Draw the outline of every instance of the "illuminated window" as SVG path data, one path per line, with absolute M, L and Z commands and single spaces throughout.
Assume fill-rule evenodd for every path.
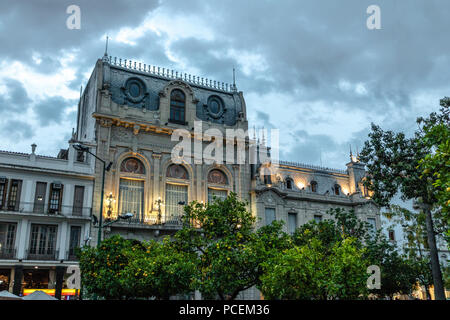
M 49 205 L 48 209 L 49 213 L 59 213 L 61 212 L 62 198 L 63 185 L 60 183 L 52 183 L 50 187 L 50 192 Z
M 341 189 L 339 185 L 337 184 L 335 184 L 334 187 L 334 194 L 336 195 L 340 195 L 340 189 Z
M 165 223 L 173 223 L 175 224 L 179 222 L 180 218 L 184 211 L 184 207 L 181 203 L 188 204 L 188 185 L 183 185 L 173 184 L 167 183 L 166 186 L 165 212 Z
M 118 211 L 119 215 L 129 213 L 133 213 L 133 218 L 141 219 L 144 211 L 144 181 L 140 180 L 134 180 L 121 178 L 119 186 L 119 202 Z
M 317 192 L 318 190 L 318 183 L 315 181 L 311 181 L 310 185 L 312 193 L 313 192 Z
M 169 121 L 175 123 L 181 124 L 185 124 L 185 95 L 182 91 L 178 89 L 174 89 L 171 93 L 170 100 L 170 116 Z

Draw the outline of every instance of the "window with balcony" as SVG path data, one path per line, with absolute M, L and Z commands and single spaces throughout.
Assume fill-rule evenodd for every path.
M 13 179 L 11 181 L 8 199 L 8 210 L 15 211 L 19 211 L 20 199 L 22 183 L 22 180 L 17 180 Z
M 32 224 L 31 229 L 30 244 L 28 254 L 28 260 L 56 260 L 56 247 L 57 225 L 50 225 Z
M 59 213 L 61 212 L 62 202 L 63 189 L 63 185 L 60 183 L 56 182 L 51 184 L 50 189 L 50 195 L 49 199 L 48 212 L 52 214 Z
M 73 207 L 73 211 L 72 211 L 74 216 L 82 216 L 83 214 L 84 191 L 85 190 L 84 186 L 75 186 L 74 193 Z
M 2 222 L 0 225 L 0 259 L 13 259 L 15 256 L 15 249 L 14 244 L 15 246 L 16 226 L 18 226 L 14 223 Z
M 70 231 L 70 238 L 69 245 L 68 260 L 71 261 L 75 261 L 76 259 L 76 250 L 79 246 L 80 248 L 81 232 L 81 226 L 71 226 Z
M 119 204 L 118 208 L 119 212 L 119 215 L 129 213 L 134 213 L 134 218 L 139 219 L 142 217 L 144 210 L 144 180 L 135 180 L 131 179 L 121 178 L 119 186 Z
M 35 198 L 34 203 L 33 212 L 38 213 L 44 213 L 45 211 L 44 207 L 46 194 L 47 184 L 46 182 L 37 182 L 36 185 L 35 194 Z
M 172 164 L 167 168 L 166 175 L 167 181 L 166 185 L 165 196 L 165 221 L 171 223 L 169 222 L 177 223 L 184 210 L 182 203 L 188 204 L 188 191 L 189 175 L 187 169 L 182 165 L 176 164 Z
M 170 223 L 171 222 L 176 223 L 179 219 L 183 213 L 184 207 L 180 204 L 183 203 L 188 204 L 188 185 L 181 185 L 166 183 L 166 200 L 165 202 L 166 206 L 165 211 L 166 215 L 165 217 L 165 221 Z
M 171 122 L 181 124 L 185 124 L 185 108 L 186 100 L 185 95 L 182 90 L 177 89 L 175 89 L 171 91 L 170 100 L 170 115 L 169 122 Z
M 3 209 L 5 205 L 6 199 L 7 187 L 8 183 L 8 179 L 4 177 L 0 177 L 0 209 Z

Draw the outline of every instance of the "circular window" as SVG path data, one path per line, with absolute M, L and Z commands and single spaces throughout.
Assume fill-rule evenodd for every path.
M 216 119 L 221 117 L 225 111 L 222 100 L 217 96 L 210 96 L 208 100 L 207 108 L 207 112 L 211 117 Z
M 144 96 L 146 89 L 145 85 L 143 81 L 137 78 L 129 78 L 126 82 L 124 88 L 123 88 L 128 100 L 135 103 L 141 102 L 144 97 Z
M 139 97 L 140 95 L 140 88 L 136 83 L 132 83 L 130 86 L 129 91 L 130 95 L 134 97 Z

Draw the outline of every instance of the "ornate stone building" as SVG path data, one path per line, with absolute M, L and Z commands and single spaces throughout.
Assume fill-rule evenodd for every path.
M 105 230 L 104 237 L 118 233 L 125 237 L 143 240 L 154 239 L 172 233 L 180 227 L 179 218 L 183 210 L 183 204 L 194 200 L 206 202 L 214 195 L 224 197 L 231 191 L 237 193 L 240 198 L 249 202 L 249 207 L 258 218 L 259 225 L 270 223 L 274 218 L 284 220 L 286 231 L 292 232 L 295 228 L 312 219 L 323 219 L 328 208 L 337 207 L 354 209 L 360 217 L 378 228 L 380 224 L 378 208 L 364 196 L 361 180 L 365 175 L 364 166 L 353 156 L 344 171 L 285 162 L 280 162 L 279 167 L 258 163 L 251 165 L 248 158 L 251 142 L 248 138 L 242 141 L 245 147 L 246 159 L 244 164 L 216 164 L 205 161 L 197 162 L 193 156 L 179 164 L 174 164 L 171 160 L 172 149 L 179 142 L 170 140 L 172 133 L 178 129 L 186 129 L 191 137 L 207 146 L 210 142 L 208 136 L 199 137 L 195 134 L 194 121 L 202 121 L 202 132 L 215 128 L 225 136 L 225 129 L 239 129 L 248 132 L 247 112 L 243 93 L 238 91 L 235 86 L 140 63 L 105 56 L 97 62 L 79 103 L 76 140 L 86 146 L 102 160 L 112 163 L 111 170 L 106 172 L 104 194 L 105 204 L 103 214 L 105 219 L 113 219 L 124 213 L 133 212 L 133 218 L 113 223 Z M 97 161 L 93 202 L 93 213 L 98 216 L 100 207 L 103 166 Z M 232 144 L 236 161 L 239 139 L 233 139 Z

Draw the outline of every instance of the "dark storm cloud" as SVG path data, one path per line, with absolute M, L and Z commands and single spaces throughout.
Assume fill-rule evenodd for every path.
M 377 115 L 389 129 L 412 130 L 417 113 L 438 107 L 437 95 L 446 90 L 449 82 L 450 44 L 448 39 L 450 2 L 413 0 L 323 0 L 243 1 L 239 0 L 207 1 L 200 0 L 182 1 L 127 1 L 123 0 L 101 1 L 21 1 L 3 0 L 0 5 L 0 61 L 19 61 L 38 74 L 59 73 L 62 67 L 60 58 L 69 53 L 75 55 L 70 67 L 74 68 L 75 78 L 70 81 L 69 88 L 77 91 L 104 51 L 105 44 L 100 37 L 108 32 L 110 36 L 125 27 L 134 28 L 140 25 L 148 14 L 162 8 L 168 25 L 178 17 L 188 17 L 186 28 L 199 26 L 207 28 L 212 37 L 187 36 L 184 29 L 178 30 L 180 36 L 168 42 L 169 36 L 163 29 L 159 34 L 149 30 L 132 45 L 111 39 L 108 50 L 110 55 L 183 71 L 168 54 L 167 50 L 186 65 L 199 70 L 199 76 L 220 81 L 231 82 L 233 65 L 236 69 L 237 86 L 246 96 L 263 97 L 267 94 L 282 95 L 298 107 L 289 109 L 278 100 L 261 99 L 263 106 L 256 105 L 247 98 L 247 111 L 257 126 L 269 128 L 281 127 L 280 115 L 289 120 L 306 113 L 309 120 L 326 125 L 326 115 L 337 111 L 348 114 L 348 128 L 352 128 L 355 110 L 367 113 L 367 121 L 347 141 L 336 143 L 332 130 L 316 135 L 306 132 L 299 121 L 289 129 L 296 144 L 295 148 L 282 154 L 285 159 L 316 163 L 322 158 L 334 166 L 339 166 L 347 159 L 349 144 L 361 145 L 367 135 L 371 120 Z M 42 101 L 33 101 L 36 115 L 42 126 L 75 118 L 73 112 L 66 114 L 64 110 L 77 102 L 62 97 L 55 97 Z M 0 96 L 0 114 L 7 107 L 10 112 L 26 110 L 32 102 L 19 81 L 6 80 L 7 93 Z M 366 27 L 366 8 L 374 3 L 381 7 L 382 30 L 369 31 Z M 66 7 L 75 3 L 81 7 L 81 30 L 66 29 Z M 412 110 L 415 99 L 422 94 L 427 94 L 437 101 L 430 101 L 420 110 Z M 310 104 L 326 106 L 325 114 L 308 110 Z M 250 62 L 245 60 L 247 56 L 261 58 Z
M 33 137 L 33 128 L 26 121 L 18 120 L 9 120 L 5 122 L 4 123 L 4 124 L 0 126 L 0 129 L 2 133 L 2 138 L 5 138 L 4 134 L 7 133 L 8 137 L 8 139 L 18 141 L 31 138 Z
M 6 78 L 2 84 L 6 87 L 6 94 L 0 94 L 0 113 L 3 117 L 7 116 L 11 116 L 12 114 L 23 113 L 27 111 L 32 101 L 29 97 L 22 83 L 14 79 Z
M 73 100 L 68 100 L 61 97 L 55 96 L 57 97 L 50 97 L 37 103 L 34 107 L 34 111 L 41 126 L 46 126 L 52 123 L 60 123 L 63 119 L 64 113 L 66 108 L 73 106 L 77 102 Z
M 29 62 L 31 54 L 36 51 L 45 56 L 57 55 L 63 50 L 79 49 L 92 39 L 97 39 L 103 34 L 120 26 L 135 26 L 139 24 L 147 13 L 157 7 L 157 0 L 141 0 L 130 2 L 121 0 L 101 1 L 82 0 L 78 1 L 65 0 L 28 1 L 4 0 L 0 6 L 0 40 L 2 44 L 8 44 L 0 46 L 0 55 L 6 58 L 20 60 Z M 81 30 L 71 30 L 66 27 L 66 21 L 69 16 L 66 12 L 67 7 L 73 4 L 79 5 L 81 12 Z
M 207 3 L 199 7 L 200 15 L 206 19 L 208 25 L 220 35 L 213 41 L 197 41 L 195 45 L 196 51 L 192 54 L 193 42 L 189 45 L 175 43 L 171 49 L 208 72 L 217 59 L 211 55 L 214 48 L 221 50 L 226 42 L 226 47 L 262 54 L 267 62 L 265 76 L 257 78 L 258 74 L 253 74 L 253 80 L 241 79 L 238 84 L 244 92 L 253 91 L 263 94 L 270 90 L 299 96 L 304 99 L 324 98 L 331 101 L 341 101 L 368 110 L 387 110 L 391 103 L 397 107 L 409 107 L 411 96 L 419 88 L 432 88 L 450 80 L 450 74 L 442 75 L 442 71 L 448 64 L 448 55 L 450 44 L 446 39 L 450 26 L 450 20 L 445 17 L 450 5 L 441 1 L 375 1 L 381 8 L 382 30 L 371 31 L 366 28 L 367 8 L 374 1 L 354 0 L 340 1 L 260 1 L 256 4 L 251 1 L 226 1 Z M 344 92 L 336 85 L 342 79 L 354 84 L 362 83 L 367 91 L 364 96 L 353 92 Z M 272 85 L 266 85 L 269 78 Z

